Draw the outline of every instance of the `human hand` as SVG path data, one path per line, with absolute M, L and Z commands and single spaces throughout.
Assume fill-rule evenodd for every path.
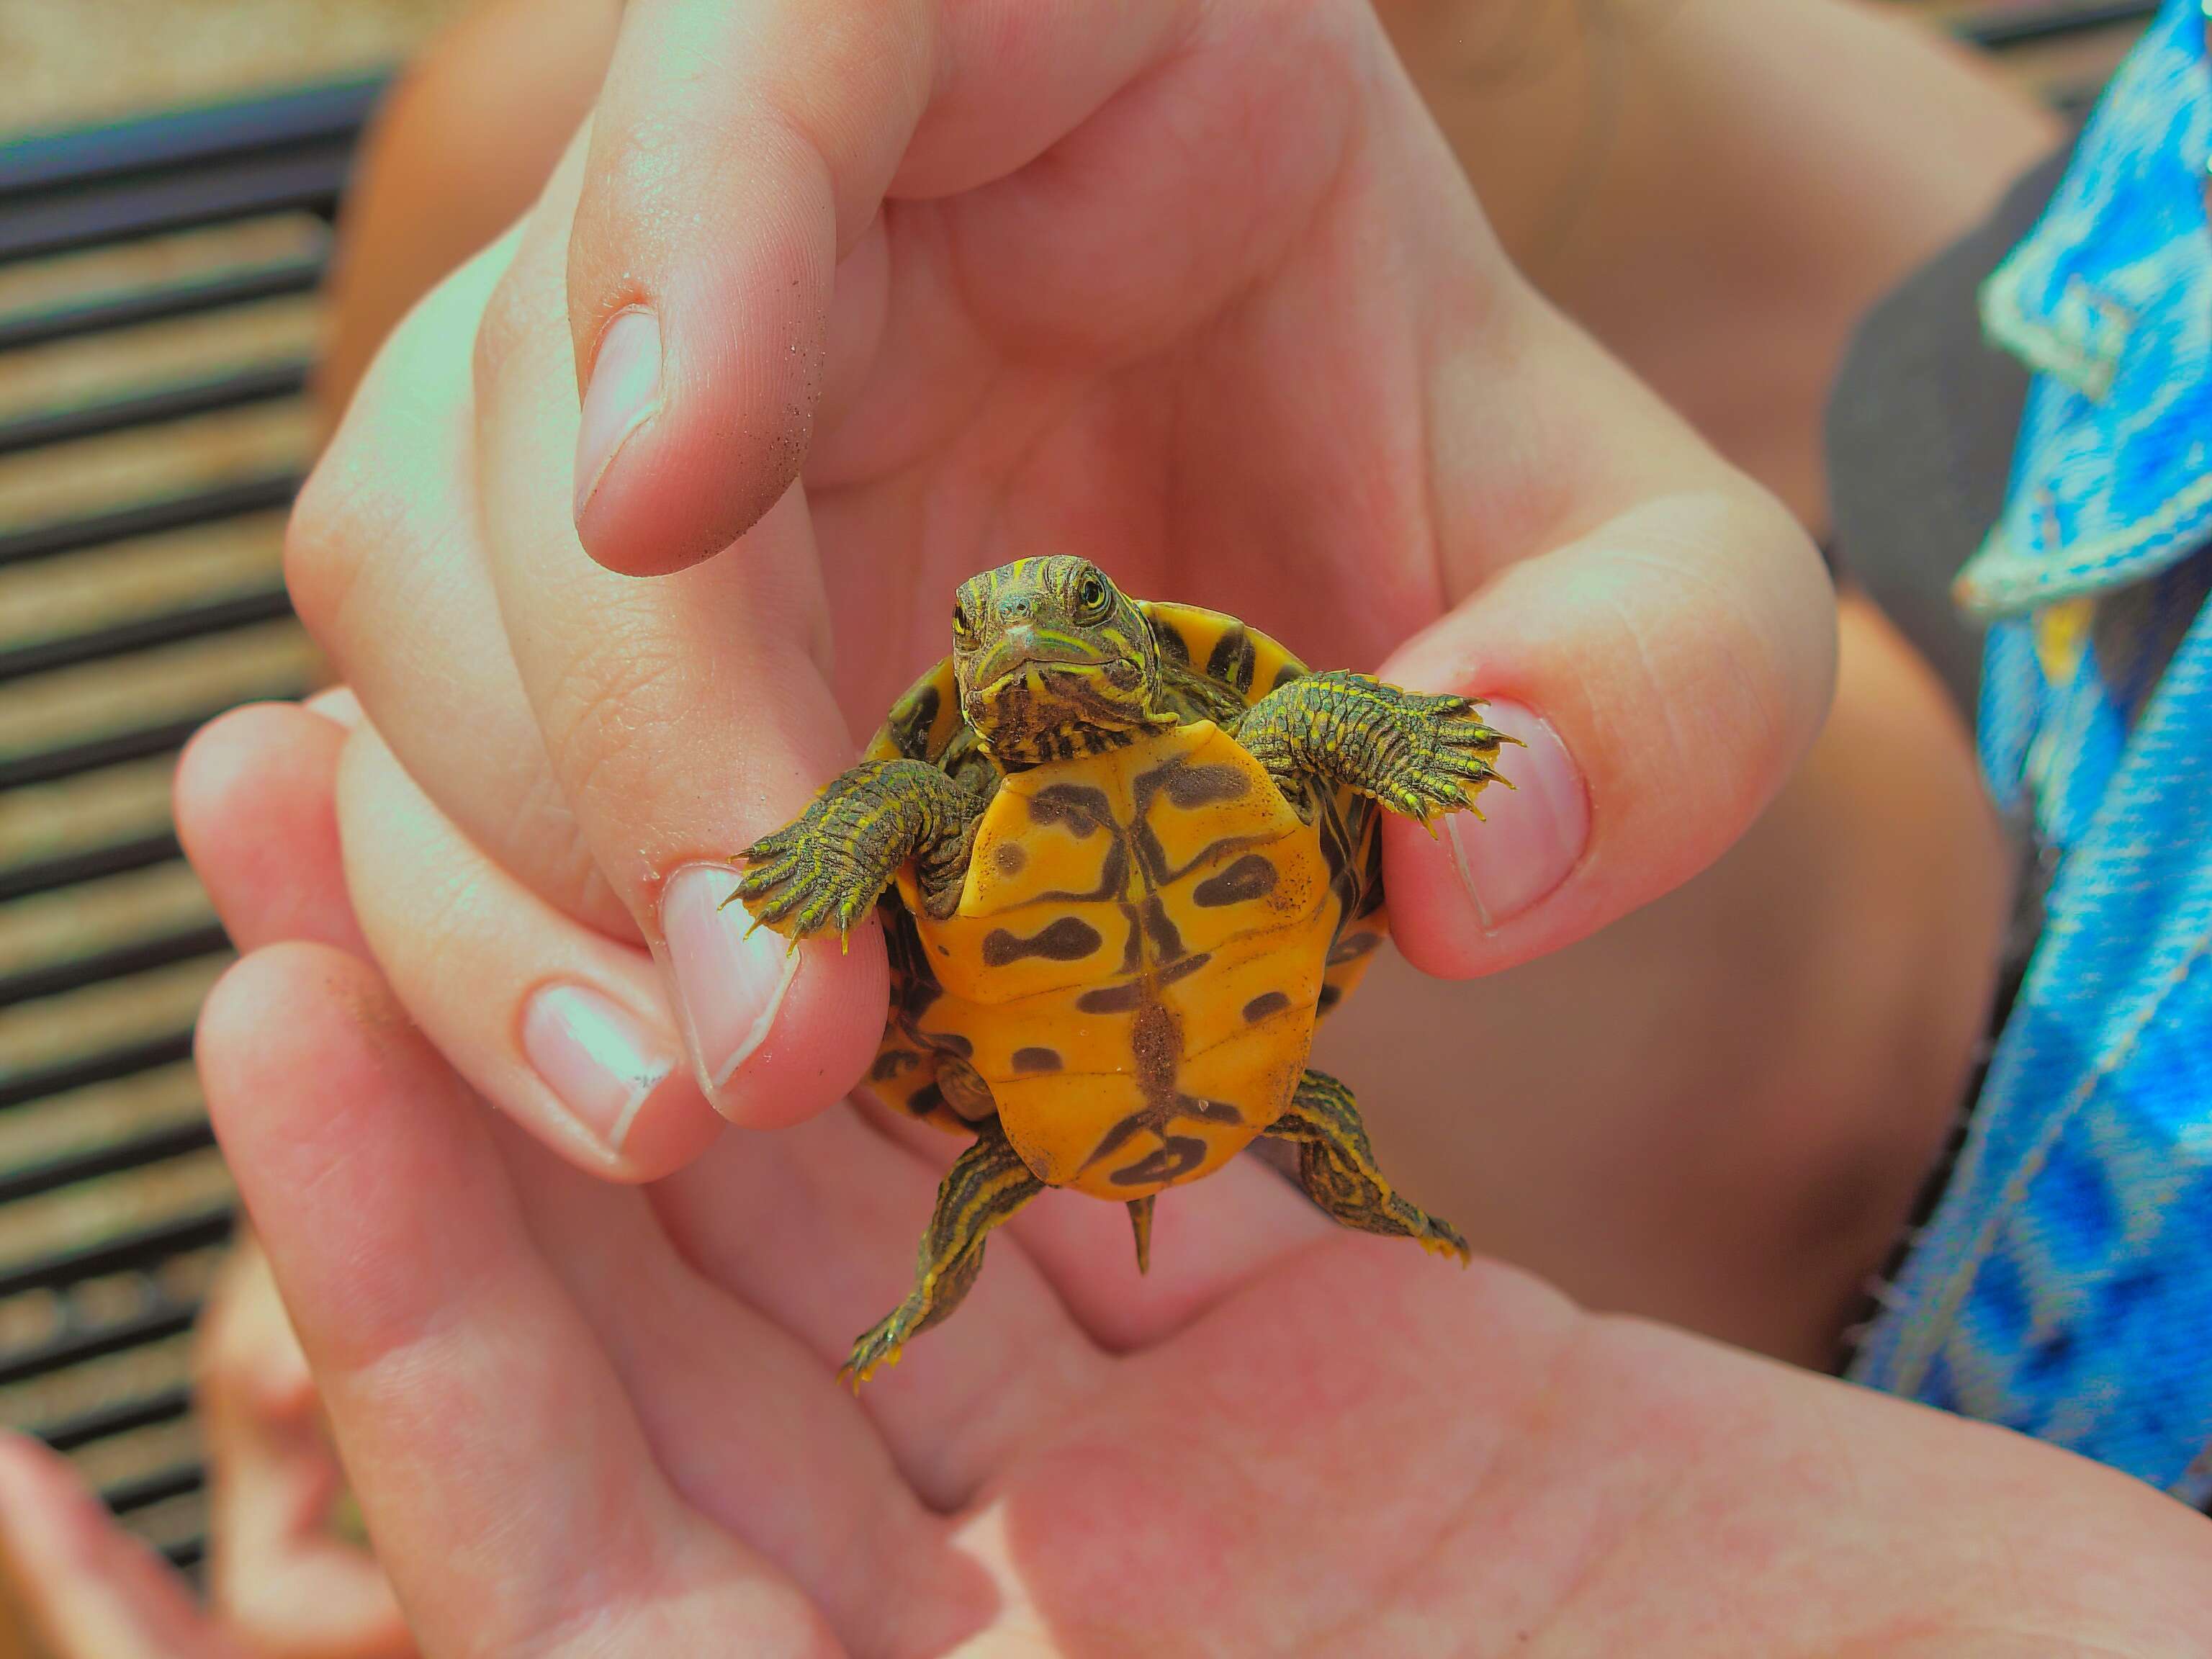
M 425 303 L 396 336 L 301 503 L 289 557 L 295 597 L 367 708 L 339 790 L 360 921 L 404 1005 L 475 1087 L 585 1168 L 635 1179 L 679 1166 L 729 1117 L 759 1127 L 792 1121 L 841 1095 L 873 1054 L 885 996 L 875 931 L 798 951 L 717 910 L 731 854 L 794 815 L 910 678 L 941 653 L 955 580 L 1026 547 L 1092 554 L 1134 591 L 1229 607 L 1326 665 L 1372 666 L 1414 688 L 1490 696 L 1494 722 L 1526 739 L 1480 826 L 1453 823 L 1442 843 L 1392 824 L 1385 851 L 1399 939 L 1417 966 L 1470 975 L 1554 949 L 1667 889 L 1726 847 L 1780 781 L 1817 726 L 1830 681 L 1833 617 L 1818 562 L 1788 519 L 1537 300 L 1505 263 L 1367 13 L 1358 5 L 1053 7 L 1009 29 L 998 9 L 963 3 L 825 29 L 818 4 L 634 6 L 595 118 L 526 222 Z
M 344 1480 L 322 1421 L 319 1397 L 260 1250 L 249 1237 L 232 1249 L 198 1326 L 195 1400 L 209 1463 L 207 1605 L 198 1605 L 169 1568 L 117 1523 L 63 1458 L 26 1437 L 0 1439 L 0 1535 L 22 1608 L 53 1659 L 404 1659 L 416 1651 L 380 1567 L 367 1550 L 339 1535 L 331 1517 Z
M 833 1379 L 850 1334 L 897 1295 L 939 1167 L 840 1110 L 783 1133 L 732 1139 L 672 1179 L 630 1190 L 580 1176 L 483 1108 L 409 1025 L 356 944 L 264 945 L 217 989 L 200 1035 L 210 1107 L 317 1372 L 373 1530 L 426 1653 L 1450 1652 L 2005 1659 L 2061 1653 L 2194 1654 L 2212 1608 L 2212 1526 L 2157 1493 L 2054 1449 L 1634 1322 L 1590 1317 L 1530 1279 L 1485 1262 L 1467 1273 L 1329 1225 L 1250 1159 L 1186 1191 L 1162 1223 L 1154 1274 L 1137 1279 L 1115 1206 L 1049 1194 L 1005 1229 L 960 1318 L 854 1401 Z M 310 713 L 274 708 L 239 714 L 203 739 L 187 816 L 201 834 L 236 818 L 210 881 L 227 924 L 250 939 L 347 939 L 331 790 L 340 732 Z M 226 795 L 214 786 L 227 756 L 253 775 Z

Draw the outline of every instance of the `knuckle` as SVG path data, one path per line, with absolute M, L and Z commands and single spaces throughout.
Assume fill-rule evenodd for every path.
M 295 610 L 317 641 L 335 653 L 340 623 L 349 600 L 368 562 L 368 550 L 376 544 L 378 514 L 372 488 L 362 476 L 350 447 L 343 436 L 310 474 L 297 495 L 285 527 L 283 549 L 283 579 Z

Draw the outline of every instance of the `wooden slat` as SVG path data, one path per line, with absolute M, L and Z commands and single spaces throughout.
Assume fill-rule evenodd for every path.
M 76 516 L 112 512 L 133 503 L 184 495 L 269 474 L 299 473 L 307 463 L 314 439 L 314 416 L 303 400 L 295 400 L 204 416 L 188 422 L 90 438 L 0 458 L 0 534 Z
M 321 682 L 326 672 L 313 644 L 296 623 L 286 620 L 133 654 L 118 661 L 82 665 L 15 682 L 0 702 L 0 768 L 42 752 L 81 745 L 167 721 L 202 720 L 240 702 L 268 698 L 297 698 Z
M 28 1086 L 113 1051 L 125 1050 L 189 1032 L 204 997 L 228 963 L 222 958 L 194 961 L 0 1010 L 0 1098 L 7 1097 L 10 1085 Z
M 312 355 L 317 343 L 322 307 L 316 295 L 298 295 L 193 316 L 106 331 L 14 351 L 0 361 L 0 423 L 123 398 L 165 384 L 197 380 L 251 368 L 294 363 Z
M 327 226 L 314 216 L 299 213 L 168 235 L 16 265 L 0 265 L 0 317 L 13 320 L 161 287 L 204 282 L 251 269 L 326 258 L 331 237 Z
M 186 865 L 173 863 L 64 889 L 0 907 L 0 982 L 58 964 L 110 952 L 132 943 L 204 928 L 216 921 L 214 910 L 197 878 Z
M 134 538 L 61 558 L 0 568 L 0 661 L 6 654 L 281 588 L 284 514 L 265 512 L 159 535 Z
M 140 841 L 168 830 L 173 757 L 166 757 L 113 767 L 58 781 L 0 793 L 0 874 L 49 863 L 96 848 Z
M 147 1135 L 177 1129 L 204 1121 L 204 1114 L 196 1070 L 188 1060 L 74 1090 L 0 1114 L 0 1170 L 16 1170 L 91 1153 Z

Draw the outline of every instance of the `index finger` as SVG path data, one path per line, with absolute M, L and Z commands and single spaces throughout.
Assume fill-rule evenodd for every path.
M 730 855 L 800 811 L 817 780 L 843 769 L 857 752 L 819 666 L 827 648 L 827 608 L 804 501 L 794 489 L 731 556 L 647 583 L 613 574 L 586 556 L 570 521 L 565 471 L 577 428 L 562 270 L 568 224 L 584 166 L 580 141 L 565 159 L 486 313 L 477 349 L 479 493 L 487 558 L 512 653 L 561 792 L 602 874 L 671 976 L 676 1009 L 704 1092 L 726 1117 L 757 1127 L 790 1120 L 842 1097 L 874 1057 L 890 991 L 882 943 L 875 928 L 793 947 L 724 902 L 736 886 Z
M 974 186 L 1022 167 L 1093 111 L 1170 40 L 1191 0 L 1063 0 L 1041 6 L 990 0 L 899 0 L 881 6 L 835 7 L 803 0 L 640 0 L 629 7 L 598 106 L 587 175 L 567 255 L 565 300 L 575 382 L 585 388 L 573 483 L 574 519 L 585 546 L 607 567 L 635 574 L 664 573 L 710 556 L 752 526 L 799 476 L 832 342 L 828 318 L 837 264 L 868 227 L 886 192 L 934 196 Z

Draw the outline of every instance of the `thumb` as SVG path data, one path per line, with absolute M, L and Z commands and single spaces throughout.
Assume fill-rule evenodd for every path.
M 1194 0 L 1072 0 L 1011 9 L 994 0 L 892 0 L 870 6 L 826 7 L 813 0 L 639 0 L 629 7 L 592 121 L 588 164 L 568 250 L 567 306 L 583 403 L 574 472 L 575 525 L 583 546 L 604 566 L 632 575 L 667 574 L 721 550 L 752 526 L 798 478 L 826 386 L 844 385 L 887 316 L 882 261 L 847 260 L 864 246 L 887 194 L 941 198 L 1005 175 L 1036 156 L 1171 44 Z
M 1385 868 L 1393 935 L 1415 967 L 1445 978 L 1475 978 L 1560 949 L 1663 895 L 1710 864 L 1741 836 L 1784 782 L 1817 733 L 1831 696 L 1836 654 L 1832 590 L 1802 532 L 1780 507 L 1753 489 L 1722 487 L 1648 499 L 1581 536 L 1508 568 L 1393 655 L 1382 677 L 1417 690 L 1484 698 L 1486 721 L 1515 739 L 1495 762 L 1509 788 L 1485 788 L 1474 811 L 1446 817 L 1432 839 L 1410 820 L 1385 820 Z

